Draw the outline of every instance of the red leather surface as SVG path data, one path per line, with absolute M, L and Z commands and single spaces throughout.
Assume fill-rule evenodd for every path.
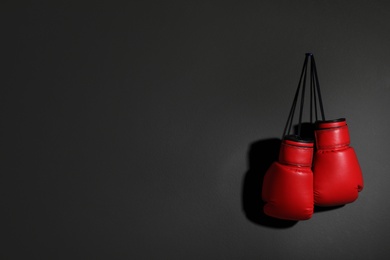
M 282 142 L 279 155 L 279 162 L 283 164 L 287 164 L 299 166 L 305 166 L 310 167 L 312 163 L 313 155 L 313 143 L 301 143 L 295 142 L 288 140 L 286 140 Z
M 314 201 L 313 196 L 313 175 L 310 166 L 297 164 L 285 164 L 281 162 L 274 162 L 268 170 L 264 178 L 262 193 L 262 197 L 265 202 L 264 211 L 267 215 L 281 219 L 296 220 L 305 220 L 311 218 L 313 211 L 313 205 Z M 305 163 L 311 161 L 313 150 L 313 148 L 308 146 L 313 146 L 313 143 L 305 144 L 301 147 L 291 144 L 293 143 L 283 141 L 279 158 L 290 158 L 289 160 L 296 162 L 303 161 L 299 157 L 303 155 Z
M 320 129 L 331 128 L 345 126 L 346 124 L 346 120 L 342 120 L 344 121 L 336 122 L 322 122 L 317 125 L 317 128 Z
M 350 138 L 349 134 L 348 127 L 349 126 L 345 125 L 341 127 L 339 127 L 315 130 L 316 144 L 317 149 L 329 149 L 333 148 L 335 149 L 344 147 L 349 145 L 350 143 Z
M 314 185 L 314 199 L 315 205 L 322 206 L 330 206 L 343 205 L 355 201 L 358 196 L 358 192 L 363 189 L 363 179 L 361 169 L 355 152 L 353 148 L 349 146 L 349 134 L 347 124 L 346 126 L 316 130 L 315 132 L 317 149 L 315 153 L 313 163 Z

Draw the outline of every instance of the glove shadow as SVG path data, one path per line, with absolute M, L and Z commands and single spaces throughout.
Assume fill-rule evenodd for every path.
M 251 144 L 247 155 L 249 168 L 244 176 L 242 190 L 242 209 L 244 212 L 247 219 L 255 224 L 271 228 L 280 229 L 289 228 L 295 225 L 298 221 L 283 220 L 271 217 L 266 215 L 263 210 L 264 203 L 262 200 L 262 188 L 264 176 L 271 164 L 278 159 L 281 141 L 279 138 L 270 138 L 257 141 Z
M 329 211 L 341 208 L 345 206 L 346 205 L 340 205 L 336 206 L 327 206 L 329 207 L 321 206 L 314 206 L 314 213 L 318 213 L 322 212 Z

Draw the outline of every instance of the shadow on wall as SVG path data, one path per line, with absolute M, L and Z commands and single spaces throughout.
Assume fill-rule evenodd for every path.
M 244 177 L 242 192 L 242 207 L 247 219 L 256 224 L 272 228 L 289 228 L 295 225 L 297 221 L 282 220 L 267 216 L 263 211 L 264 202 L 263 202 L 261 197 L 263 180 L 265 173 L 272 163 L 278 159 L 281 140 L 276 138 L 271 138 L 257 141 L 251 144 L 248 154 L 249 168 Z

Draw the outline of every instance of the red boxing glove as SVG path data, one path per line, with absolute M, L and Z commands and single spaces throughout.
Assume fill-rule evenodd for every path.
M 282 219 L 293 220 L 305 220 L 311 218 L 313 211 L 313 175 L 311 168 L 313 153 L 313 142 L 307 142 L 300 140 L 290 140 L 286 139 L 282 141 L 278 162 L 274 162 L 267 171 L 264 177 L 262 192 L 262 198 L 266 203 L 264 207 L 264 213 L 270 216 Z
M 348 127 L 344 118 L 335 120 L 323 121 L 318 122 L 315 132 L 316 145 L 317 149 L 315 153 L 313 163 L 314 185 L 314 199 L 315 205 L 322 206 L 335 206 L 350 203 L 356 200 L 359 192 L 363 189 L 363 179 L 361 169 L 359 165 L 357 157 L 353 148 L 349 146 L 350 142 Z

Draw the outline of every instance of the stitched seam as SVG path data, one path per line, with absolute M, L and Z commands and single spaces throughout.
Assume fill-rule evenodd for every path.
M 313 147 L 304 147 L 298 146 L 287 144 L 283 144 L 283 146 L 285 146 L 296 149 L 304 150 L 313 149 Z
M 311 165 L 311 163 L 304 164 L 302 163 L 295 163 L 289 162 L 285 160 L 281 160 L 283 161 L 280 161 L 280 163 L 285 164 L 296 166 L 310 167 Z
M 320 145 L 319 143 L 318 147 L 319 149 L 326 148 L 330 149 L 332 148 L 336 148 L 349 147 L 349 143 L 350 145 L 349 141 L 348 143 L 344 143 L 336 145 Z

